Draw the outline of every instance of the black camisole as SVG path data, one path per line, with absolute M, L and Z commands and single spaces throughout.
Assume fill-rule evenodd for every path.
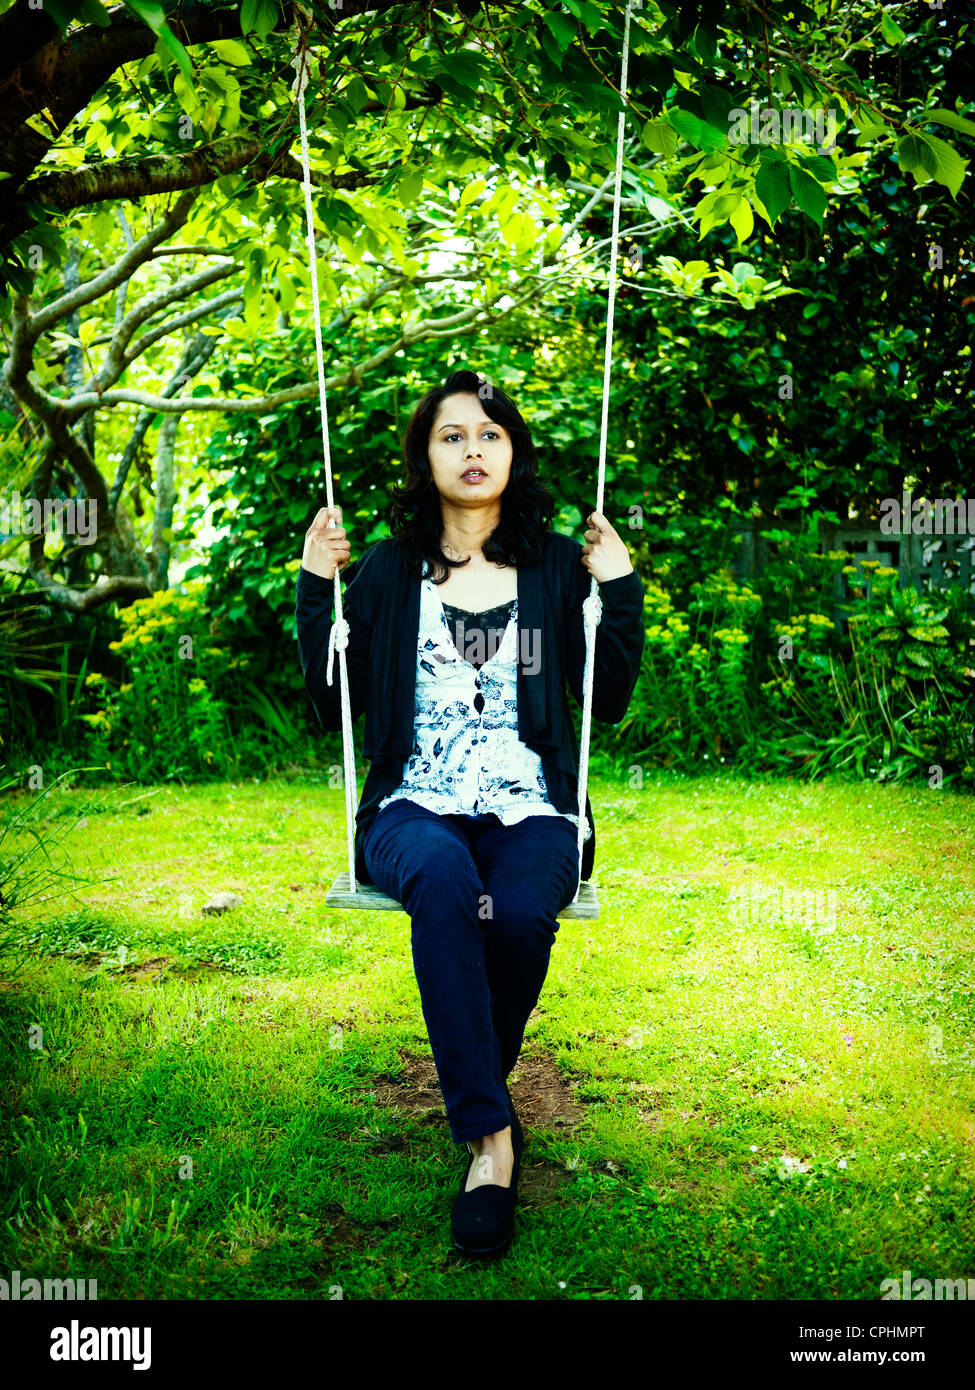
M 475 612 L 442 602 L 442 606 L 458 653 L 477 670 L 495 654 L 508 624 L 515 601 L 513 599 L 492 608 Z

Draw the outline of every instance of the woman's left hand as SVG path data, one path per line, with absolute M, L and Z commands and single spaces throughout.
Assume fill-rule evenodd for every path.
M 632 572 L 633 568 L 626 545 L 603 514 L 594 512 L 587 519 L 587 529 L 584 534 L 587 543 L 583 548 L 582 563 L 600 584 Z

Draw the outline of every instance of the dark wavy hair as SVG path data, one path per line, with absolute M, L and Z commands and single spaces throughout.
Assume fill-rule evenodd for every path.
M 449 560 L 441 549 L 442 518 L 440 497 L 434 483 L 428 453 L 430 433 L 441 401 L 457 392 L 479 394 L 486 415 L 507 430 L 512 440 L 512 464 L 508 482 L 502 495 L 499 523 L 483 545 L 483 555 L 492 562 L 514 566 L 539 562 L 555 510 L 553 496 L 537 480 L 538 461 L 528 426 L 507 394 L 474 370 L 462 369 L 452 372 L 440 386 L 429 391 L 417 405 L 407 427 L 403 443 L 406 467 L 406 483 L 391 488 L 388 522 L 391 533 L 403 547 L 418 571 L 427 560 L 435 583 L 446 582 L 450 569 L 467 565 L 471 560 Z

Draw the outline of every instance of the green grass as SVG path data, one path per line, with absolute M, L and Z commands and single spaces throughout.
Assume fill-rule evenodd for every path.
M 878 1299 L 883 1278 L 975 1276 L 975 983 L 972 964 L 975 830 L 971 799 L 921 788 L 745 781 L 726 775 L 708 779 L 649 778 L 641 791 L 603 778 L 594 782 L 600 920 L 562 923 L 524 1052 L 575 1082 L 582 1124 L 526 1129 L 525 1188 L 514 1244 L 502 1260 L 482 1267 L 453 1252 L 447 1223 L 463 1160 L 439 1111 L 381 1104 L 382 1079 L 406 1073 L 402 1057 L 429 1056 L 404 914 L 326 912 L 324 894 L 345 860 L 342 794 L 311 785 L 174 786 L 115 810 L 110 796 L 69 840 L 74 866 L 103 881 L 17 920 L 27 964 L 0 989 L 4 1066 L 0 1274 L 97 1278 L 100 1298 L 517 1298 L 648 1299 Z M 794 920 L 770 907 L 735 923 L 730 894 L 748 883 L 836 894 L 835 921 Z M 222 917 L 201 917 L 200 906 L 218 889 L 239 891 L 244 906 Z

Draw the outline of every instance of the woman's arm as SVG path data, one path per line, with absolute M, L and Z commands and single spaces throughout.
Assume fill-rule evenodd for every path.
M 341 707 L 338 651 L 334 655 L 331 687 L 327 682 L 328 646 L 333 623 L 334 581 L 305 568 L 303 564 L 298 573 L 296 600 L 296 619 L 300 659 L 306 688 L 323 730 L 330 731 L 341 729 Z M 368 689 L 368 670 L 371 629 L 365 597 L 368 586 L 368 577 L 361 560 L 348 565 L 344 572 L 343 615 L 349 625 L 349 644 L 346 652 L 352 721 L 356 720 L 366 708 Z
M 576 547 L 578 562 L 573 566 L 570 582 L 571 615 L 566 670 L 569 687 L 578 704 L 582 706 L 585 653 L 585 633 L 581 604 L 589 597 L 592 576 L 598 579 L 602 613 L 595 640 L 592 718 L 614 724 L 624 717 L 640 672 L 644 642 L 643 585 L 631 564 L 626 546 L 603 514 L 592 514 L 585 548 Z

